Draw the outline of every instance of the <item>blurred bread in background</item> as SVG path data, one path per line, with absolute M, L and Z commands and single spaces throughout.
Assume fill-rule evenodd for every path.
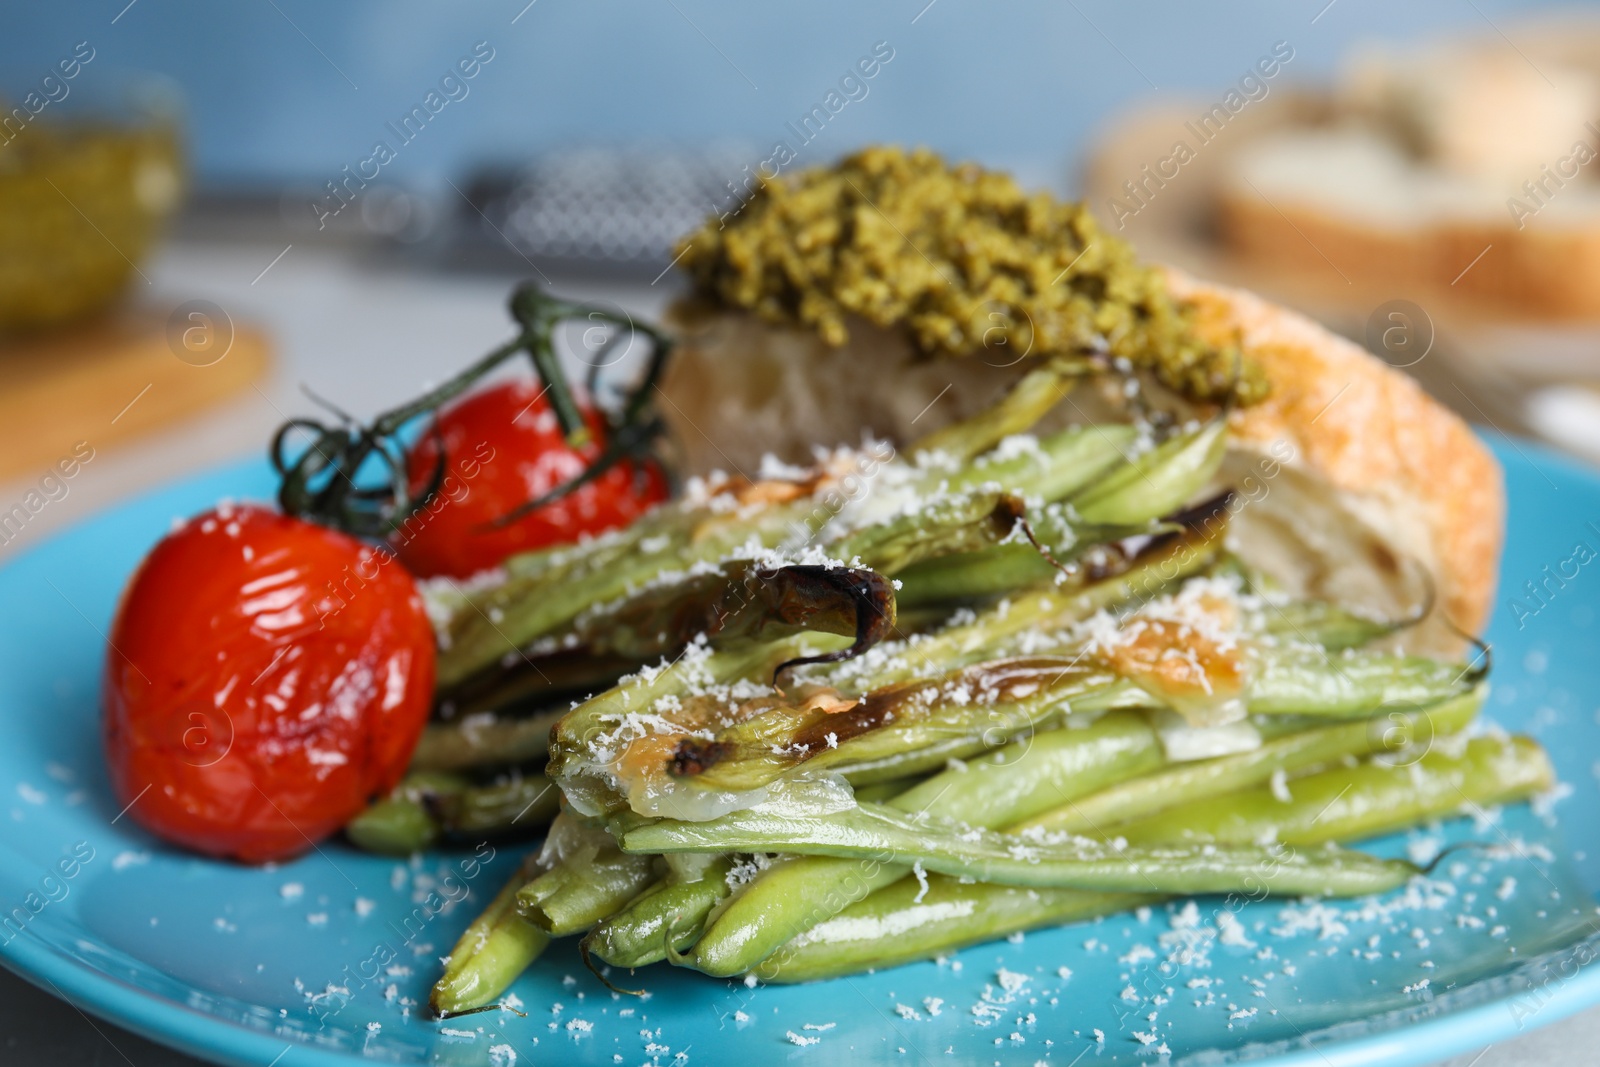
M 1353 57 L 1328 99 L 1328 112 L 1319 122 L 1290 124 L 1239 147 L 1218 188 L 1219 238 L 1246 259 L 1296 270 L 1358 272 L 1374 280 L 1450 289 L 1490 311 L 1518 318 L 1587 318 L 1600 315 L 1600 184 L 1593 164 L 1600 152 L 1600 63 L 1589 69 L 1563 57 L 1525 56 L 1496 39 L 1449 41 L 1418 49 L 1373 49 Z M 1600 38 L 1600 23 L 1585 29 Z
M 1411 374 L 1468 420 L 1508 432 L 1541 435 L 1600 462 L 1600 15 L 1581 13 L 1499 25 L 1482 33 L 1357 48 L 1327 84 L 1310 83 L 1291 63 L 1245 106 L 1228 107 L 1227 85 L 1206 96 L 1157 100 L 1110 118 L 1090 150 L 1082 194 L 1110 231 L 1133 242 L 1141 255 L 1261 293 L 1309 314 Z
M 1446 41 L 1417 51 L 1380 46 L 1354 55 L 1339 90 L 1341 103 L 1378 133 L 1398 143 L 1413 160 L 1447 174 L 1475 180 L 1500 180 L 1515 185 L 1568 150 L 1600 108 L 1600 79 L 1595 72 L 1548 56 L 1537 66 L 1497 40 Z

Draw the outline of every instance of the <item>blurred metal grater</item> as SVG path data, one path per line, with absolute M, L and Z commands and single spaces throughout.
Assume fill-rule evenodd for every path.
M 657 152 L 587 148 L 554 152 L 521 166 L 486 168 L 475 173 L 464 187 L 469 203 L 461 203 L 454 230 L 458 252 L 487 252 L 492 247 L 542 266 L 613 274 L 659 274 L 673 261 L 676 242 L 711 216 L 736 210 L 754 184 L 750 169 L 759 154 L 725 149 L 692 152 L 679 150 Z

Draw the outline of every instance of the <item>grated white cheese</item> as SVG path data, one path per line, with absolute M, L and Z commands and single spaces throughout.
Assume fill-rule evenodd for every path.
M 1293 799 L 1288 787 L 1286 772 L 1281 767 L 1274 770 L 1270 779 L 1270 788 L 1273 798 L 1284 804 L 1292 803 Z
M 913 900 L 913 904 L 920 904 L 929 891 L 929 880 L 919 860 L 913 864 L 913 872 L 919 884 L 919 890 Z

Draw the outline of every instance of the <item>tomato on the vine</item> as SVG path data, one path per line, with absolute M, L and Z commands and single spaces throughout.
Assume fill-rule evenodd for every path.
M 436 431 L 423 435 L 407 454 L 411 492 L 420 494 L 436 471 L 443 447 L 445 479 L 433 501 L 403 522 L 392 542 L 409 569 L 420 577 L 440 575 L 467 577 L 496 566 L 513 554 L 564 543 L 626 525 L 669 496 L 663 471 L 652 461 L 623 460 L 585 484 L 507 524 L 495 526 L 496 521 L 581 474 L 601 455 L 606 443 L 606 424 L 597 409 L 580 399 L 577 403 L 591 434 L 588 444 L 575 448 L 568 443 L 539 383 L 528 378 L 499 382 L 470 393 L 437 413 Z
M 436 656 L 433 632 L 416 585 L 393 555 L 334 530 L 259 506 L 223 506 L 192 519 L 165 537 L 144 560 L 125 592 L 112 627 L 104 687 L 104 737 L 114 790 L 131 817 L 162 837 L 203 853 L 255 863 L 292 857 L 338 829 L 402 778 L 432 706 Z

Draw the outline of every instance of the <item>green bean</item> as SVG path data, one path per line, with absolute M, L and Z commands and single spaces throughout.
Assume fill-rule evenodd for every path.
M 1329 652 L 1360 648 L 1417 620 L 1412 618 L 1389 621 L 1375 619 L 1336 605 L 1318 601 L 1293 601 L 1269 607 L 1261 613 L 1262 631 L 1290 640 L 1313 641 Z
M 441 828 L 437 820 L 423 805 L 407 799 L 391 797 L 374 803 L 345 826 L 345 832 L 351 842 L 364 851 L 386 855 L 406 856 L 425 849 L 436 843 L 441 835 Z
M 1012 456 L 996 456 L 951 472 L 934 467 L 919 474 L 926 501 L 917 509 L 823 541 L 828 553 L 892 575 L 946 556 L 979 554 L 1014 536 L 1024 500 L 1045 502 L 1045 507 L 1028 516 L 1038 535 L 1055 546 L 1060 558 L 1073 558 L 1095 544 L 1150 532 L 1149 524 L 1163 512 L 1140 512 L 1134 501 L 1124 501 L 1118 522 L 1087 520 L 1053 502 L 1096 483 L 1104 472 L 1134 466 L 1122 458 L 1136 436 L 1132 426 L 1071 428 L 1037 443 L 1037 449 Z M 1203 484 L 1186 465 L 1186 454 L 1150 452 L 1150 473 L 1158 483 L 1183 483 L 1193 495 Z M 1149 498 L 1158 507 L 1166 498 Z
M 1043 632 L 1064 629 L 1118 603 L 1158 593 L 1199 572 L 1212 563 L 1221 540 L 1219 534 L 1198 530 L 1165 538 L 1138 555 L 1124 572 L 1094 578 L 1082 587 L 1067 589 L 1047 588 L 1024 590 L 1005 584 L 992 591 L 1016 594 L 1001 604 L 985 608 L 970 622 L 949 626 L 911 646 L 901 658 L 905 666 L 866 670 L 859 661 L 846 662 L 830 669 L 836 684 L 868 689 L 908 680 L 927 664 L 936 664 L 944 671 L 992 658 L 1004 642 L 1026 632 Z M 1031 546 L 1001 546 L 1003 550 L 1024 552 L 1033 560 L 1044 561 Z M 897 592 L 897 606 L 904 609 L 909 586 Z M 1058 573 L 1045 562 L 1053 577 Z
M 685 502 L 651 510 L 632 523 L 594 538 L 581 540 L 575 544 L 559 544 L 514 555 L 504 560 L 502 567 L 509 579 L 534 581 L 567 580 L 584 573 L 595 571 L 641 551 L 640 545 L 645 541 L 673 540 L 687 536 L 702 516 L 701 510 Z M 462 601 L 482 603 L 481 596 L 484 590 L 474 590 L 478 597 L 462 589 L 459 596 Z
M 894 574 L 901 585 L 896 600 L 913 608 L 939 603 L 956 604 L 1039 587 L 1066 589 L 1082 586 L 1135 564 L 1123 546 L 1151 543 L 1155 537 L 1181 532 L 1181 527 L 1152 521 L 1129 526 L 1090 526 L 1075 521 L 1058 504 L 1027 512 L 1021 540 L 1013 533 L 1011 540 L 985 548 L 953 552 L 922 559 Z M 1082 562 L 1093 553 L 1092 563 Z
M 1344 606 L 1322 601 L 1289 599 L 1281 583 L 1250 564 L 1233 552 L 1224 552 L 1212 569 L 1212 575 L 1236 578 L 1245 592 L 1260 597 L 1263 603 L 1249 624 L 1252 628 L 1285 640 L 1318 645 L 1331 652 L 1362 647 L 1420 621 L 1422 615 L 1415 613 L 1384 621 Z
M 732 891 L 728 879 L 736 864 L 732 856 L 717 856 L 693 878 L 685 880 L 668 878 L 649 888 L 622 909 L 596 924 L 586 939 L 585 946 L 592 955 L 615 966 L 640 967 L 667 959 L 669 951 L 682 952 L 698 941 L 710 912 Z
M 1279 771 L 1291 774 L 1350 756 L 1362 756 L 1381 751 L 1395 751 L 1413 743 L 1431 743 L 1435 737 L 1461 730 L 1476 714 L 1486 693 L 1480 689 L 1418 712 L 1393 712 L 1381 717 L 1307 729 L 1264 741 L 1258 748 L 1236 754 L 1167 766 L 1152 774 L 1131 778 L 1022 820 L 1008 827 L 1013 834 L 1032 830 L 1099 834 L 1120 823 L 1264 783 Z
M 1026 509 L 1020 497 L 1005 489 L 984 488 L 933 498 L 915 512 L 898 515 L 826 543 L 823 550 L 835 558 L 860 564 L 891 576 L 920 561 L 954 553 L 962 553 L 994 545 L 1009 537 Z
M 1054 531 L 1047 540 L 1061 545 L 1062 552 L 1146 531 L 1149 523 L 1184 504 L 1208 482 L 1221 458 L 1219 429 L 1207 429 L 1175 439 L 1130 462 L 1122 459 L 1137 434 L 1131 427 L 1088 427 L 1069 430 L 1040 442 L 1031 454 L 995 457 L 947 473 L 936 466 L 919 474 L 927 499 L 915 513 L 902 514 L 823 541 L 827 553 L 892 575 L 927 559 L 986 548 L 1012 534 L 1024 498 L 1047 503 L 1034 520 L 1039 529 Z M 1091 502 L 1090 511 L 1053 511 L 1049 503 L 1075 493 Z M 1125 482 L 1129 473 L 1137 484 Z
M 1161 901 L 1162 895 L 1021 887 L 968 882 L 930 873 L 925 885 L 908 877 L 878 891 L 784 945 L 752 969 L 754 974 L 770 983 L 793 983 L 819 980 L 901 965 L 1027 930 L 1090 919 Z
M 412 757 L 411 769 L 419 771 L 437 770 L 441 771 L 458 770 L 484 765 L 522 763 L 544 758 L 548 752 L 551 729 L 565 713 L 564 709 L 522 717 L 504 717 L 486 713 L 465 716 L 454 721 L 429 723 Z
M 1065 472 L 1084 470 L 1071 465 L 1056 465 L 1051 469 L 1064 471 L 1062 479 L 996 480 L 1011 491 L 1027 491 L 1048 501 L 1076 492 L 1070 512 L 1060 512 L 1051 504 L 1029 516 L 1035 538 L 1049 547 L 1054 564 L 1031 546 L 1006 544 L 985 548 L 981 544 L 944 546 L 944 551 L 926 553 L 894 572 L 902 578 L 902 597 L 909 606 L 940 600 L 970 599 L 1053 581 L 1059 573 L 1055 566 L 1076 559 L 1091 547 L 1151 531 L 1149 524 L 1186 503 L 1207 484 L 1220 462 L 1225 437 L 1219 424 L 1211 424 L 1199 431 L 1173 439 L 1133 461 L 1110 465 L 1111 473 L 1098 480 L 1065 481 Z M 1112 435 L 1107 426 L 1074 430 L 1073 443 L 1108 454 L 1128 449 L 1133 441 L 1133 430 Z M 964 470 L 961 483 L 981 483 L 982 466 Z
M 1469 739 L 1458 756 L 1443 741 L 1412 765 L 1387 766 L 1376 762 L 1331 769 L 1287 783 L 1290 800 L 1286 801 L 1266 786 L 1205 800 L 1118 827 L 1112 832 L 1132 842 L 1200 842 L 1274 839 L 1292 845 L 1375 836 L 1474 806 L 1509 802 L 1549 788 L 1555 779 L 1547 757 L 1537 743 L 1525 737 L 1483 737 Z
M 1010 824 L 1066 800 L 1090 794 L 1110 784 L 1154 768 L 1162 762 L 1161 745 L 1155 732 L 1141 715 L 1114 711 L 1086 727 L 1048 730 L 1010 744 L 922 782 L 887 803 L 900 811 L 962 818 L 976 826 L 995 827 Z
M 614 655 L 602 655 L 564 640 L 558 650 L 533 652 L 520 656 L 503 658 L 491 671 L 481 671 L 461 683 L 439 691 L 436 702 L 444 711 L 445 719 L 430 724 L 430 729 L 464 723 L 493 723 L 497 718 L 518 719 L 569 707 L 572 700 L 613 686 L 619 678 L 639 668 L 639 661 Z M 462 766 L 501 762 L 492 751 L 467 759 Z M 520 759 L 525 761 L 545 754 L 541 746 Z M 530 742 L 542 746 L 543 741 L 536 736 Z
M 469 787 L 466 779 L 453 775 L 413 772 L 386 797 L 370 806 L 346 825 L 345 833 L 357 847 L 370 852 L 392 855 L 406 855 L 423 850 L 438 841 L 443 832 L 441 821 L 424 798 L 429 793 L 458 791 Z
M 1067 657 L 1030 657 L 973 665 L 934 679 L 874 691 L 849 710 L 809 719 L 783 718 L 783 708 L 719 733 L 713 741 L 702 745 L 686 741 L 700 756 L 701 773 L 685 781 L 700 791 L 745 791 L 762 787 L 801 765 L 809 775 L 839 771 L 862 783 L 929 771 L 954 758 L 964 758 L 1028 733 L 1079 700 L 1113 685 L 1116 679 L 1101 669 L 1079 665 Z M 993 699 L 958 698 L 963 690 Z
M 442 646 L 438 666 L 439 686 L 451 687 L 537 639 L 563 631 L 582 612 L 596 604 L 613 602 L 648 584 L 662 572 L 687 569 L 695 563 L 715 561 L 752 541 L 768 548 L 787 538 L 811 502 L 803 499 L 722 515 L 680 504 L 667 507 L 665 515 L 641 521 L 624 536 L 597 539 L 599 543 L 569 549 L 570 557 L 544 556 L 511 573 L 503 583 L 470 595 L 470 602 L 452 615 L 448 642 Z M 552 559 L 567 561 L 540 569 Z
M 544 774 L 527 777 L 518 776 L 490 785 L 476 785 L 459 776 L 432 772 L 413 772 L 386 798 L 370 807 L 346 825 L 346 833 L 359 848 L 379 853 L 405 855 L 427 847 L 443 837 L 478 837 L 539 828 L 556 815 L 560 793 Z
M 1000 400 L 974 415 L 932 432 L 910 446 L 909 453 L 937 453 L 958 461 L 970 460 L 998 444 L 1008 436 L 1026 432 L 1060 402 L 1084 372 L 1085 365 L 1079 360 L 1053 359 L 1032 368 L 1012 385 Z
M 1138 435 L 1133 427 L 1121 424 L 1075 427 L 1039 439 L 1034 446 L 992 453 L 953 470 L 937 463 L 930 465 L 925 479 L 952 492 L 994 484 L 1016 490 L 1035 500 L 1055 501 L 1079 491 L 1124 462 Z
M 878 859 L 901 864 L 920 863 L 925 870 L 1001 884 L 1110 891 L 1227 892 L 1265 886 L 1270 893 L 1353 895 L 1385 891 L 1406 881 L 1418 868 L 1404 861 L 1380 859 L 1355 852 L 1279 855 L 1259 846 L 1123 847 L 1080 837 L 1028 840 L 925 816 L 912 817 L 880 805 L 864 805 L 843 811 L 809 816 L 750 809 L 695 823 L 665 820 L 640 824 L 637 817 L 618 817 L 612 824 L 625 852 L 644 854 L 690 851 L 781 851 L 799 854 Z
M 1081 521 L 1101 525 L 1130 525 L 1166 515 L 1183 507 L 1203 489 L 1220 466 L 1226 447 L 1226 421 L 1218 418 L 1193 431 L 1177 435 L 1116 469 L 1068 499 Z
M 897 607 L 906 612 L 933 605 L 967 603 L 1034 589 L 1068 586 L 1078 582 L 1105 591 L 1116 590 L 1118 596 L 1105 598 L 1100 607 L 1139 596 L 1151 596 L 1212 564 L 1225 529 L 1225 521 L 1198 522 L 1189 530 L 1154 527 L 1150 525 L 1092 527 L 1085 524 L 1060 525 L 1050 508 L 1035 517 L 1035 536 L 1050 547 L 1050 559 L 1031 544 L 1006 543 L 972 552 L 950 554 L 918 562 L 898 574 Z M 1094 566 L 1080 565 L 1070 581 L 1059 566 L 1073 562 L 1097 545 L 1122 541 L 1136 534 L 1151 535 L 1131 559 L 1123 560 L 1121 544 Z M 1055 544 L 1064 535 L 1068 548 Z
M 904 792 L 920 782 L 928 780 L 928 775 L 914 775 L 880 781 L 854 788 L 854 795 L 859 802 L 881 802 L 888 801 Z
M 1248 709 L 1255 714 L 1297 714 L 1333 717 L 1361 717 L 1378 707 L 1407 708 L 1423 707 L 1469 691 L 1481 679 L 1481 673 L 1422 657 L 1366 652 L 1347 652 L 1330 657 L 1321 650 L 1296 646 L 1281 646 L 1263 650 L 1257 657 L 1249 684 Z
M 1057 729 L 1009 745 L 961 768 L 936 775 L 886 803 L 896 810 L 950 817 L 961 816 L 978 826 L 999 826 L 1158 764 L 1161 749 L 1153 729 L 1138 715 L 1112 713 L 1086 729 Z M 875 890 L 910 873 L 907 866 L 879 861 L 818 856 L 793 857 L 768 868 L 728 905 L 695 946 L 696 967 L 715 976 L 742 973 L 800 933 Z
M 922 561 L 901 572 L 897 577 L 901 584 L 896 604 L 902 611 L 934 604 L 966 603 L 1025 589 L 1053 584 L 1061 572 L 1030 544 L 1003 544 L 975 552 L 952 554 Z
M 718 914 L 693 946 L 693 967 L 709 975 L 728 976 L 742 973 L 798 935 L 906 875 L 910 868 L 875 857 L 849 858 L 814 855 L 784 855 L 780 856 Z
M 581 614 L 595 605 L 622 601 L 666 572 L 683 571 L 756 547 L 770 548 L 792 537 L 817 507 L 806 486 L 790 486 L 800 496 L 719 513 L 704 505 L 674 504 L 645 517 L 637 527 L 559 552 L 545 552 L 508 564 L 506 578 L 495 586 L 451 596 L 452 614 L 437 668 L 441 688 L 459 686 L 509 653 L 517 653 L 540 638 L 568 632 Z M 1067 462 L 1021 463 L 1006 458 L 951 476 L 937 469 L 919 473 L 923 489 L 947 487 L 924 501 L 919 514 L 898 516 L 819 538 L 828 553 L 890 574 L 924 558 L 993 545 L 1012 531 L 1020 497 L 1041 495 L 1036 490 L 1075 491 L 1089 473 L 1110 463 L 1127 431 L 1094 428 L 1050 441 Z M 1165 443 L 1076 492 L 1076 512 L 1089 527 L 1139 525 L 1180 505 L 1210 477 L 1221 430 L 1208 427 Z M 1072 463 L 1077 455 L 1102 462 Z M 1006 479 L 997 490 L 991 484 L 996 475 Z
M 442 799 L 440 807 L 447 833 L 458 836 L 474 836 L 535 829 L 548 823 L 559 809 L 560 790 L 541 772 L 529 777 L 518 777 L 501 783 L 471 788 Z
M 547 946 L 549 935 L 522 919 L 515 908 L 516 892 L 537 868 L 537 857 L 531 854 L 481 915 L 466 929 L 448 957 L 443 974 L 434 985 L 430 995 L 430 1005 L 435 1014 L 444 1015 L 472 1010 L 492 1003 Z
M 665 655 L 671 657 L 701 634 L 716 647 L 743 640 L 772 640 L 809 631 L 853 637 L 864 648 L 879 641 L 894 628 L 895 592 L 884 574 L 859 568 L 777 565 L 749 560 L 735 560 L 694 571 L 677 581 L 648 587 L 617 603 L 602 606 L 578 616 L 573 633 L 578 644 L 597 655 L 626 657 L 640 663 Z
M 616 911 L 651 884 L 655 877 L 655 864 L 649 855 L 625 855 L 611 848 L 591 857 L 567 857 L 559 865 L 530 881 L 516 892 L 516 906 L 522 917 L 553 937 L 582 932 Z
M 471 593 L 454 609 L 437 668 L 441 688 L 455 687 L 510 653 L 518 653 L 539 638 L 566 632 L 581 614 L 595 605 L 621 602 L 636 590 L 647 589 L 661 573 L 690 570 L 694 565 L 715 562 L 753 545 L 768 548 L 790 539 L 816 505 L 808 494 L 793 499 L 720 513 L 686 504 L 672 505 L 640 522 L 644 530 L 606 537 L 569 549 L 567 555 L 547 553 L 523 562 L 496 586 Z M 838 548 L 848 558 L 858 549 L 877 552 L 885 566 L 930 550 L 919 546 L 925 540 L 954 536 L 956 544 L 969 544 L 974 535 L 995 542 L 988 515 L 996 507 L 992 499 L 984 511 L 981 501 L 962 512 L 961 501 L 947 500 L 941 505 L 950 511 L 946 522 L 929 527 L 921 536 L 902 519 L 893 519 L 848 534 Z

